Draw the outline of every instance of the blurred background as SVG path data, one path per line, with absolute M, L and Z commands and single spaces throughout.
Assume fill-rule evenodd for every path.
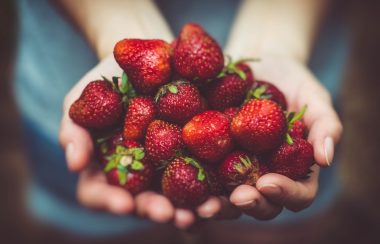
M 1 77 L 0 96 L 0 156 L 1 160 L 0 175 L 0 191 L 2 195 L 0 202 L 0 243 L 118 243 L 122 242 L 137 243 L 157 243 L 158 239 L 162 243 L 327 243 L 380 243 L 380 179 L 378 175 L 380 171 L 380 115 L 378 107 L 380 103 L 380 83 L 379 79 L 380 63 L 380 30 L 379 25 L 380 1 L 341 1 L 340 12 L 349 29 L 353 34 L 352 46 L 342 82 L 343 86 L 340 92 L 341 116 L 345 128 L 343 140 L 339 146 L 340 154 L 339 175 L 342 186 L 339 196 L 331 208 L 323 214 L 303 223 L 279 227 L 250 229 L 235 222 L 218 222 L 205 224 L 200 228 L 192 230 L 188 233 L 178 231 L 169 225 L 162 225 L 143 233 L 137 233 L 132 236 L 103 240 L 85 240 L 37 222 L 29 216 L 25 207 L 25 187 L 28 182 L 27 162 L 23 150 L 23 137 L 18 113 L 14 101 L 11 88 L 13 63 L 17 40 L 16 9 L 12 0 L 0 0 L 0 73 Z

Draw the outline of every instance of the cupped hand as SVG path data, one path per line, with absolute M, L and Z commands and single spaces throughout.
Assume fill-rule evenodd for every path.
M 63 119 L 62 117 L 59 139 L 65 151 L 68 168 L 72 171 L 80 173 L 77 189 L 77 197 L 79 202 L 86 207 L 108 211 L 112 213 L 122 215 L 135 213 L 158 223 L 173 222 L 178 228 L 186 228 L 193 224 L 198 217 L 205 218 L 217 217 L 222 218 L 235 218 L 240 215 L 240 211 L 235 207 L 231 205 L 228 199 L 220 197 L 211 197 L 194 211 L 175 208 L 167 198 L 160 194 L 150 191 L 142 192 L 135 197 L 120 187 L 109 185 L 104 174 L 95 161 L 94 163 L 92 158 L 93 150 L 93 143 L 89 132 L 84 128 L 74 123 L 68 115 L 68 111 L 72 103 L 78 98 L 85 87 L 90 81 L 98 79 L 102 76 L 109 77 L 120 75 L 122 71 L 115 61 L 112 55 L 102 61 L 85 75 L 71 90 L 66 96 L 63 105 Z
M 340 139 L 342 132 L 342 125 L 333 107 L 331 97 L 327 90 L 322 86 L 305 65 L 293 58 L 264 56 L 260 61 L 251 64 L 257 80 L 263 80 L 273 83 L 283 91 L 288 102 L 288 110 L 293 111 L 300 111 L 301 107 L 307 104 L 307 110 L 303 118 L 306 125 L 309 130 L 309 134 L 307 139 L 313 146 L 316 163 L 312 168 L 312 172 L 307 180 L 294 181 L 284 176 L 272 173 L 262 176 L 258 181 L 255 187 L 244 185 L 237 187 L 230 196 L 230 201 L 247 214 L 261 220 L 271 219 L 277 216 L 284 207 L 292 211 L 299 211 L 308 207 L 313 201 L 316 195 L 318 188 L 319 167 L 329 166 L 333 160 L 334 150 L 334 146 Z

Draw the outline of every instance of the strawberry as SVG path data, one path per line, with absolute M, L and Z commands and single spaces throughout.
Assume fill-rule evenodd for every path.
M 230 129 L 230 119 L 222 113 L 217 111 L 206 111 L 195 116 L 183 127 L 182 136 L 186 146 L 193 154 L 201 160 L 208 163 L 216 163 L 222 159 L 233 147 Z
M 270 154 L 268 161 L 268 166 L 270 171 L 276 173 L 284 175 L 294 180 L 298 180 L 306 178 L 310 172 L 310 168 L 314 163 L 313 151 L 313 147 L 310 143 L 303 139 L 295 138 L 291 144 L 285 142 L 276 150 Z
M 180 81 L 173 82 L 161 87 L 156 96 L 155 99 L 158 109 L 158 116 L 163 119 L 173 123 L 182 124 L 186 123 L 189 120 L 195 115 L 201 111 L 202 107 L 202 100 L 199 92 L 196 86 L 188 82 L 180 80 Z
M 306 139 L 307 137 L 307 130 L 305 125 L 303 121 L 302 120 L 298 120 L 294 122 L 292 128 L 288 130 L 288 134 L 293 138 L 299 138 Z
M 266 170 L 263 171 L 263 168 L 259 162 L 257 158 L 245 152 L 241 151 L 234 151 L 228 155 L 221 164 L 218 171 L 220 180 L 226 189 L 230 192 L 238 186 L 242 184 L 250 185 L 254 186 L 256 183 L 259 177 L 266 173 Z
M 252 77 L 252 73 L 249 73 L 249 71 L 245 72 L 236 65 L 239 63 L 235 63 L 230 60 L 227 65 L 215 80 L 206 85 L 205 92 L 205 96 L 211 108 L 221 111 L 229 107 L 240 106 L 243 102 L 249 89 L 252 85 L 253 81 L 251 77 Z M 244 68 L 249 67 L 239 66 Z
M 127 148 L 121 145 L 117 145 L 114 153 L 107 157 L 108 161 L 104 168 L 104 172 L 106 173 L 107 180 L 110 184 L 120 186 L 132 193 L 134 195 L 146 190 L 150 187 L 152 181 L 153 175 L 153 169 L 150 163 L 146 160 L 144 150 L 143 148 Z
M 96 155 L 98 158 L 102 166 L 105 166 L 108 161 L 106 158 L 114 153 L 116 149 L 116 146 L 120 145 L 125 147 L 127 148 L 142 147 L 142 146 L 139 142 L 132 140 L 124 140 L 122 133 L 123 132 L 118 132 L 112 135 L 113 136 L 98 139 L 96 145 Z
M 243 147 L 247 150 L 258 154 L 272 150 L 281 145 L 285 135 L 287 127 L 286 118 L 280 106 L 276 103 L 270 100 L 260 100 L 254 99 L 249 101 L 241 107 L 240 111 L 237 114 L 232 120 L 231 125 L 231 132 L 234 139 Z
M 207 178 L 203 167 L 195 160 L 189 157 L 177 157 L 171 161 L 164 171 L 161 182 L 163 194 L 170 199 L 173 204 L 178 207 L 187 208 L 194 208 L 205 201 L 209 195 L 209 187 Z
M 292 138 L 299 138 L 306 139 L 307 135 L 307 129 L 303 121 L 301 120 L 303 116 L 307 109 L 307 108 L 306 104 L 297 115 L 295 112 L 292 112 L 288 113 L 287 117 L 288 123 L 288 132 L 286 136 L 287 141 L 291 144 L 292 142 Z
M 155 120 L 149 124 L 146 135 L 145 140 L 145 145 L 147 156 L 154 165 L 154 166 L 159 167 L 166 166 L 167 162 L 174 158 L 177 155 L 182 152 L 184 146 L 181 132 L 181 128 L 177 126 L 161 120 Z
M 232 120 L 233 117 L 239 112 L 239 108 L 237 107 L 230 107 L 228 108 L 227 108 L 222 112 L 226 115 Z
M 276 86 L 271 83 L 264 81 L 256 81 L 255 84 L 250 90 L 247 94 L 246 98 L 246 102 L 247 101 L 251 99 L 268 99 L 273 101 L 279 104 L 283 110 L 287 110 L 287 102 L 284 95 Z
M 224 195 L 224 189 L 221 183 L 217 174 L 216 173 L 214 168 L 204 166 L 205 173 L 208 181 L 209 186 L 210 194 L 216 196 Z
M 256 59 L 243 59 L 236 62 L 235 63 L 236 68 L 244 72 L 246 77 L 246 81 L 248 82 L 250 88 L 251 87 L 252 87 L 255 82 L 255 81 L 252 69 L 250 67 L 245 61 L 259 61 Z
M 222 50 L 218 43 L 200 26 L 193 23 L 189 23 L 184 26 L 181 31 L 176 43 L 173 54 L 173 61 L 176 72 L 182 77 L 195 82 L 200 83 L 216 77 L 223 68 L 224 64 L 224 59 Z
M 141 140 L 144 138 L 146 130 L 151 121 L 153 121 L 156 116 L 156 107 L 154 102 L 151 98 L 147 97 L 135 97 L 130 100 L 129 103 L 127 112 L 125 116 L 123 132 L 124 139 L 129 140 Z
M 121 117 L 123 112 L 122 97 L 109 81 L 102 80 L 96 80 L 89 83 L 84 89 L 80 97 L 70 106 L 69 115 L 73 121 L 81 126 L 91 129 L 101 129 L 109 127 L 117 123 Z
M 169 81 L 171 73 L 171 55 L 172 49 L 169 43 L 162 40 L 154 39 L 150 40 L 132 39 L 123 39 L 116 44 L 114 48 L 114 55 L 115 59 L 119 65 L 125 72 L 136 90 L 140 93 L 146 95 L 153 95 L 158 89 L 161 86 Z

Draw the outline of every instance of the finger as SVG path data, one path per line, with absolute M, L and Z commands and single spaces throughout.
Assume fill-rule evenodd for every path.
M 195 217 L 193 213 L 189 210 L 185 209 L 177 209 L 175 210 L 174 223 L 177 228 L 184 229 L 186 229 L 190 227 L 195 221 Z
M 221 201 L 221 209 L 214 217 L 214 219 L 223 219 L 221 220 L 228 219 L 226 220 L 236 219 L 240 217 L 242 213 L 242 212 L 239 208 L 232 204 L 231 203 L 228 198 L 224 196 L 220 196 L 219 198 L 218 196 L 220 203 Z
M 168 222 L 173 219 L 175 214 L 173 206 L 167 198 L 154 192 L 149 191 L 138 194 L 136 197 L 136 208 L 137 212 L 140 216 L 148 218 L 155 222 L 162 223 Z
M 222 205 L 220 200 L 218 197 L 212 196 L 208 199 L 196 209 L 197 214 L 202 218 L 210 218 L 212 217 L 221 210 Z
M 126 214 L 132 212 L 134 208 L 134 203 L 133 198 L 130 193 L 121 188 L 114 186 L 109 185 L 106 181 L 104 174 L 100 171 L 93 169 L 87 169 L 79 176 L 77 195 L 78 201 L 83 205 L 89 208 L 108 210 L 109 211 L 116 214 Z
M 231 202 L 243 210 L 246 214 L 256 218 L 256 219 L 263 220 L 273 219 L 275 217 L 282 211 L 282 206 L 274 204 L 267 200 L 255 187 L 247 185 L 240 185 L 231 193 L 230 200 Z
M 317 163 L 321 166 L 329 166 L 333 160 L 334 152 L 334 146 L 339 140 L 341 136 L 343 128 L 341 123 L 332 105 L 330 96 L 324 88 L 316 82 L 308 82 L 303 85 L 300 91 L 297 101 L 299 109 L 306 104 L 308 106 L 308 110 L 304 116 L 304 120 L 307 127 L 310 128 L 308 140 L 314 146 L 314 156 Z
M 316 195 L 318 188 L 318 184 L 319 166 L 315 165 L 311 168 L 312 172 L 309 178 L 301 181 L 294 181 L 282 175 L 278 174 L 270 173 L 260 177 L 256 184 L 256 186 L 260 193 L 261 193 L 272 202 L 278 205 L 283 205 L 288 209 L 296 212 L 308 207 L 313 201 Z
M 59 137 L 60 142 L 64 149 L 69 170 L 74 171 L 79 171 L 85 168 L 89 164 L 93 150 L 93 144 L 90 135 L 85 128 L 81 127 L 73 122 L 68 116 L 69 115 L 64 115 L 63 119 L 62 119 Z

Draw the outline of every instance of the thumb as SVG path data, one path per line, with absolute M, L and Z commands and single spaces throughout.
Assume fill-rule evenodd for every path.
M 93 146 L 90 134 L 88 132 L 86 129 L 74 123 L 69 117 L 67 111 L 64 111 L 64 115 L 61 122 L 61 126 L 59 134 L 59 139 L 60 143 L 65 150 L 66 158 L 69 170 L 74 171 L 79 171 L 85 168 L 89 163 L 93 150 Z

